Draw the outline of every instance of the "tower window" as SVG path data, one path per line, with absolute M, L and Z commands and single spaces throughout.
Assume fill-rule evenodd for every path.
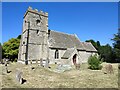
M 50 28 L 48 31 L 48 38 L 50 38 Z
M 36 33 L 39 34 L 39 30 L 38 29 Z
M 40 24 L 40 20 L 36 20 L 36 24 L 39 25 Z
M 58 59 L 59 57 L 59 53 L 57 49 L 55 52 L 55 59 Z

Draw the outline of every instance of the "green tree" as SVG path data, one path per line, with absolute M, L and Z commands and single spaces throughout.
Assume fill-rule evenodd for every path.
M 102 66 L 100 64 L 102 63 L 99 58 L 99 56 L 98 58 L 95 54 L 94 56 L 89 57 L 88 62 L 89 68 L 93 70 L 98 70 L 102 69 Z
M 84 42 L 91 42 L 93 46 L 97 49 L 98 49 L 97 44 L 94 40 L 90 39 L 91 40 L 87 40 Z
M 112 47 L 108 44 L 100 47 L 99 48 L 100 57 L 104 60 L 102 61 L 109 62 L 114 62 L 113 57 L 113 52 Z
M 99 41 L 96 42 L 92 39 L 84 41 L 87 42 L 91 42 L 94 47 L 98 50 L 100 46 L 101 46 Z
M 97 47 L 99 48 L 101 46 L 99 41 L 95 42 L 97 43 Z
M 120 29 L 119 29 L 117 34 L 114 34 L 114 38 L 112 40 L 114 41 L 113 45 L 114 49 L 112 50 L 114 50 L 115 60 L 118 62 L 120 62 Z
M 16 60 L 14 59 L 18 57 L 18 51 L 20 42 L 20 38 L 10 38 L 12 39 L 8 40 L 8 42 L 3 43 L 2 50 L 3 48 L 2 52 L 3 50 L 3 58 L 8 58 L 12 61 Z
M 21 39 L 21 35 L 18 35 L 17 39 Z
M 99 41 L 95 42 L 95 41 L 91 39 L 92 40 L 86 40 L 86 42 L 91 42 L 95 48 L 96 48 L 100 57 L 100 60 L 102 60 L 106 62 L 117 62 L 115 60 L 115 56 L 113 48 L 108 44 L 104 45 L 101 45 Z

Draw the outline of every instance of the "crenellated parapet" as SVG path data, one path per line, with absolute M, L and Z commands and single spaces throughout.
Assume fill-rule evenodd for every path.
M 41 15 L 47 17 L 48 17 L 48 13 L 47 12 L 39 11 L 37 10 L 39 9 L 33 9 L 33 8 L 29 6 L 24 16 L 24 18 L 27 14 L 29 12 Z

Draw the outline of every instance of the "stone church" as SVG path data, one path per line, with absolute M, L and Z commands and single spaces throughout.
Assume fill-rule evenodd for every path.
M 72 34 L 68 34 L 60 32 L 53 30 L 48 30 L 48 13 L 41 11 L 39 13 L 37 9 L 34 10 L 30 7 L 29 7 L 24 16 L 22 32 L 20 44 L 19 49 L 18 58 L 18 62 L 25 63 L 23 64 L 36 63 L 40 63 L 42 59 L 42 61 L 48 61 L 49 64 L 58 64 L 58 63 L 74 65 L 75 64 L 86 63 L 88 59 L 91 55 L 93 55 L 98 52 L 90 42 L 81 42 L 77 36 L 78 35 Z

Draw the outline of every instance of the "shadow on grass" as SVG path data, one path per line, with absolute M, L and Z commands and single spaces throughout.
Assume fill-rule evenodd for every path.
M 13 71 L 7 71 L 7 73 L 11 73 Z
M 23 85 L 26 81 L 27 83 L 27 80 L 22 78 L 22 83 Z

